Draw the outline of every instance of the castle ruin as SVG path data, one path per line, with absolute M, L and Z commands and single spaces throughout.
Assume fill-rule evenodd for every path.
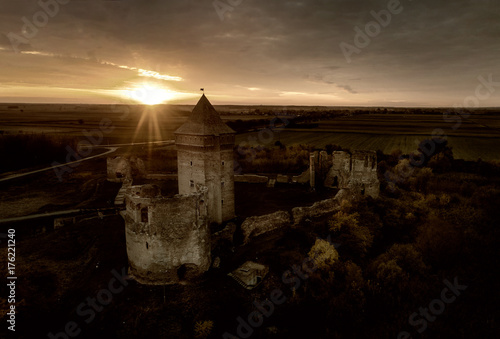
M 335 151 L 329 156 L 326 151 L 316 152 L 311 153 L 310 160 L 310 186 L 314 188 L 317 184 L 321 184 L 325 187 L 344 189 L 350 189 L 351 191 L 370 196 L 374 198 L 378 197 L 380 186 L 377 174 L 377 157 L 375 151 L 353 151 L 352 153 L 344 151 Z
M 209 225 L 213 222 L 220 223 L 234 218 L 234 187 L 233 152 L 235 132 L 224 123 L 204 94 L 193 110 L 187 121 L 175 133 L 178 156 L 178 176 L 179 194 L 171 198 L 164 197 L 157 186 L 149 185 L 129 187 L 125 195 L 126 203 L 126 210 L 122 212 L 126 227 L 126 244 L 129 263 L 129 272 L 137 281 L 147 284 L 170 284 L 198 277 L 210 268 L 211 261 L 211 238 Z
M 162 197 L 159 187 L 153 185 L 131 186 L 126 194 L 126 210 L 122 213 L 126 227 L 126 245 L 129 262 L 129 274 L 141 283 L 150 284 L 160 284 L 175 283 L 198 276 L 207 270 L 211 263 L 210 249 L 211 245 L 206 203 L 207 195 L 206 188 L 200 186 L 199 191 L 188 195 L 177 195 L 171 198 Z
M 178 172 L 179 194 L 189 194 L 195 192 L 197 185 L 202 185 L 208 188 L 208 208 L 209 222 L 215 222 L 219 223 L 234 218 L 235 214 L 234 201 L 234 167 L 233 152 L 235 136 L 235 132 L 225 124 L 207 98 L 203 95 L 194 109 L 188 121 L 175 131 L 175 137 L 178 155 Z

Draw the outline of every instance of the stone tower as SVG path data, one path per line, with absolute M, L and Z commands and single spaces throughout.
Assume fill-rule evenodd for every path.
M 126 203 L 126 209 L 121 212 L 125 222 L 126 245 L 129 264 L 129 274 L 139 282 L 145 284 L 171 284 L 186 280 L 191 280 L 201 275 L 209 269 L 211 261 L 211 249 L 210 232 L 205 201 L 207 200 L 207 188 L 199 187 L 196 193 L 171 197 L 163 197 L 159 187 L 153 185 L 129 186 L 125 195 Z
M 204 94 L 193 110 L 187 122 L 175 131 L 175 138 L 178 155 L 178 176 L 179 194 L 183 195 L 195 193 L 198 185 L 205 186 L 207 190 L 207 197 L 208 221 L 220 223 L 233 218 L 235 214 L 234 205 L 234 175 L 233 152 L 235 132 L 222 121 L 219 115 Z

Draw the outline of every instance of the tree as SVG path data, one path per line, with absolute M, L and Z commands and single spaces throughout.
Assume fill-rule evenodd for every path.
M 317 268 L 321 270 L 329 270 L 333 265 L 339 259 L 339 255 L 333 244 L 325 240 L 321 239 L 316 239 L 315 243 L 312 247 L 308 254 L 309 256 L 314 262 Z
M 346 248 L 348 253 L 352 255 L 356 259 L 363 258 L 367 253 L 373 242 L 373 237 L 367 226 L 360 226 L 358 221 L 359 215 L 358 213 L 350 214 L 340 211 L 329 222 L 330 231 L 339 234 L 339 240 L 343 248 Z

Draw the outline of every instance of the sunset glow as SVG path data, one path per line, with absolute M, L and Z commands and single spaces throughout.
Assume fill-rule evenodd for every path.
M 136 88 L 124 90 L 123 93 L 125 96 L 137 102 L 148 105 L 155 105 L 165 103 L 175 98 L 176 96 L 176 92 L 172 91 L 156 85 L 152 84 L 144 83 L 146 84 L 139 84 Z

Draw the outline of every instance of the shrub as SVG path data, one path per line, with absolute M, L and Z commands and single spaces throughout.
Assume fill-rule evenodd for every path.
M 338 260 L 339 256 L 337 251 L 333 245 L 327 241 L 322 239 L 317 239 L 315 243 L 312 247 L 308 254 L 309 256 L 314 262 L 317 268 L 321 270 L 329 270 L 337 260 Z
M 195 338 L 207 338 L 210 334 L 213 328 L 213 321 L 209 320 L 207 321 L 197 321 L 195 324 L 194 333 L 195 331 Z

